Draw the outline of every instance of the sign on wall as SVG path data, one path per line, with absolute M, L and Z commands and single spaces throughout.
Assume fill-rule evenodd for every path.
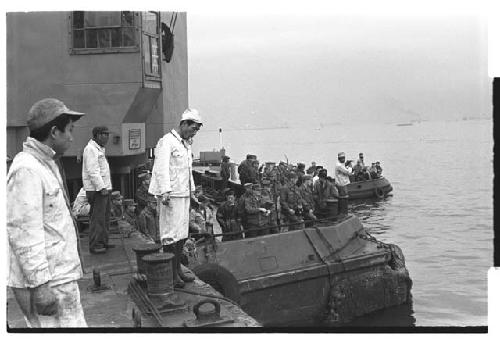
M 129 129 L 129 149 L 131 150 L 140 149 L 141 147 L 141 130 L 139 129 Z

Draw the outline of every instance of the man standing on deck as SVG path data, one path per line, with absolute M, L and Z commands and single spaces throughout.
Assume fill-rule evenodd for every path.
M 245 185 L 247 183 L 252 183 L 250 170 L 251 171 L 252 169 L 253 155 L 249 154 L 247 154 L 246 159 L 242 161 L 238 167 L 238 172 L 241 185 Z
M 347 186 L 350 182 L 349 176 L 352 172 L 352 167 L 346 167 L 345 162 L 345 153 L 341 151 L 338 155 L 338 161 L 335 167 L 335 179 L 336 183 L 339 188 L 339 194 L 340 198 L 347 198 L 348 195 L 347 190 Z
M 185 282 L 193 281 L 194 277 L 186 276 L 181 268 L 180 261 L 183 251 L 183 246 L 188 236 L 189 229 L 190 199 L 197 200 L 194 196 L 195 187 L 192 172 L 192 154 L 190 142 L 199 130 L 203 124 L 199 112 L 195 109 L 186 109 L 183 113 L 178 127 L 173 129 L 159 140 L 156 147 L 156 157 L 153 168 L 149 193 L 157 196 L 159 201 L 159 220 L 160 238 L 165 252 L 175 253 L 174 264 L 174 283 L 176 287 L 183 287 Z
M 93 137 L 88 143 L 83 152 L 82 175 L 83 186 L 86 192 L 88 200 L 91 206 L 90 212 L 89 231 L 89 253 L 98 254 L 106 253 L 107 248 L 115 247 L 108 243 L 109 239 L 108 235 L 109 229 L 111 210 L 111 202 L 110 195 L 112 188 L 109 165 L 105 155 L 105 146 L 109 139 L 109 129 L 105 126 L 98 126 L 93 128 L 92 133 Z
M 27 123 L 30 133 L 23 145 L 23 151 L 16 155 L 7 176 L 7 213 L 6 218 L 9 249 L 8 258 L 9 271 L 7 284 L 11 288 L 29 327 L 87 327 L 80 299 L 80 293 L 77 281 L 83 274 L 79 254 L 77 229 L 71 213 L 68 197 L 59 168 L 55 161 L 59 157 L 69 148 L 73 140 L 72 133 L 73 123 L 84 115 L 70 110 L 58 99 L 43 99 L 34 104 L 29 111 Z

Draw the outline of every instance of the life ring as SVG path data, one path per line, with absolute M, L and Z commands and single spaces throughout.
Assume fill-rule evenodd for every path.
M 384 198 L 385 196 L 385 194 L 383 190 L 379 187 L 378 187 L 376 188 L 375 188 L 374 192 L 377 198 Z
M 238 303 L 240 302 L 240 295 L 239 286 L 237 281 L 233 274 L 223 267 L 216 264 L 203 264 L 196 267 L 192 270 L 195 275 L 201 280 L 210 285 L 224 296 Z

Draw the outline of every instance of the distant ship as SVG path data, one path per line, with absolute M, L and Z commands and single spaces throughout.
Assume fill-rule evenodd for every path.
M 407 122 L 409 123 L 398 123 L 397 126 L 411 126 L 414 124 L 411 122 Z

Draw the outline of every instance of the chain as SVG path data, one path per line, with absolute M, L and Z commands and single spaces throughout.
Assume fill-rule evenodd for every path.
M 358 233 L 358 237 L 360 238 L 374 243 L 377 244 L 377 248 L 383 248 L 391 250 L 392 253 L 392 249 L 391 245 L 390 245 L 378 240 L 373 236 L 366 230 L 365 231 L 366 234 L 364 234 Z

